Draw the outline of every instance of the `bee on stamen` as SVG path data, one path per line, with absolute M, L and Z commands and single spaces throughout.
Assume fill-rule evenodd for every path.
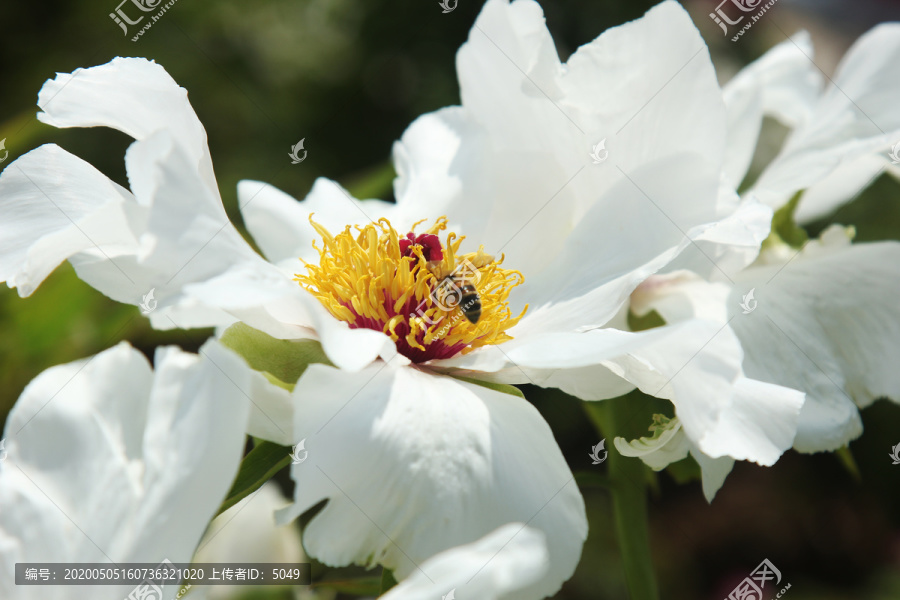
M 481 316 L 482 310 L 481 300 L 476 287 L 480 277 L 478 269 L 494 261 L 494 257 L 480 251 L 470 260 L 464 259 L 452 273 L 447 274 L 444 261 L 429 261 L 426 265 L 429 271 L 439 282 L 433 293 L 433 298 L 436 305 L 443 310 L 449 311 L 458 307 L 470 323 L 477 324 Z

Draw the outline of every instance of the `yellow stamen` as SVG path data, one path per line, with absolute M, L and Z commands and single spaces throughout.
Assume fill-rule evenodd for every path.
M 305 263 L 306 275 L 296 274 L 294 279 L 316 296 L 335 317 L 348 322 L 353 327 L 381 330 L 397 343 L 399 350 L 416 362 L 448 357 L 460 352 L 466 353 L 484 345 L 497 344 L 513 339 L 505 332 L 524 316 L 527 307 L 516 317 L 512 317 L 508 302 L 510 291 L 524 280 L 520 272 L 501 268 L 504 256 L 497 261 L 480 247 L 475 253 L 460 254 L 459 249 L 464 237 L 449 231 L 442 246 L 443 260 L 429 262 L 423 252 L 430 250 L 414 242 L 404 256 L 400 249 L 401 237 L 386 218 L 362 227 L 356 225 L 354 234 L 349 226 L 334 236 L 310 217 L 310 223 L 322 238 L 322 247 L 312 244 L 319 254 L 319 264 Z M 452 274 L 458 267 L 472 269 L 481 303 L 481 316 L 476 324 L 470 323 L 459 308 L 448 309 L 436 301 L 435 292 L 444 276 Z M 425 233 L 438 235 L 447 228 L 447 217 L 440 217 Z

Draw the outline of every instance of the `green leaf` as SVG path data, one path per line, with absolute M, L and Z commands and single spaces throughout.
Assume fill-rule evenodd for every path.
M 295 384 L 285 382 L 276 377 L 270 373 L 265 371 L 260 372 L 269 382 L 290 392 L 292 392 L 295 387 Z
M 631 331 L 638 332 L 660 327 L 665 325 L 665 321 L 657 311 L 653 310 L 643 316 L 638 316 L 628 310 L 627 319 L 627 323 Z
M 367 577 L 358 579 L 346 580 L 326 580 L 313 583 L 311 588 L 322 588 L 331 589 L 341 593 L 352 595 L 376 597 L 381 593 L 382 577 Z
M 222 344 L 242 356 L 253 369 L 269 374 L 282 382 L 295 384 L 309 364 L 317 363 L 332 366 L 318 341 L 306 339 L 300 340 L 279 340 L 242 323 L 236 323 L 227 329 L 220 340 Z
M 399 583 L 395 579 L 391 570 L 383 567 L 382 573 L 381 584 L 381 594 L 385 593 L 395 586 Z
M 801 248 L 808 240 L 808 235 L 805 230 L 797 225 L 794 219 L 794 214 L 804 191 L 800 191 L 793 196 L 790 201 L 776 211 L 773 216 L 771 231 L 769 236 L 763 243 L 764 248 L 783 242 L 794 248 Z
M 525 399 L 525 397 L 522 391 L 516 387 L 511 385 L 498 383 L 489 382 L 471 378 L 456 376 L 452 376 L 456 379 L 477 385 L 503 393 L 510 394 Z
M 217 516 L 259 488 L 279 471 L 291 462 L 291 448 L 270 442 L 262 441 L 247 454 L 242 461 L 239 470 L 232 487 L 218 511 Z

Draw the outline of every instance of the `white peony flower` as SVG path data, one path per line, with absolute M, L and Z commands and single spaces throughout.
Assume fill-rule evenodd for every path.
M 27 295 L 58 262 L 68 256 L 80 277 L 114 298 L 136 304 L 153 288 L 159 305 L 150 315 L 153 325 L 169 327 L 243 323 L 280 338 L 318 339 L 334 367 L 311 365 L 294 388 L 295 418 L 287 391 L 256 374 L 241 386 L 255 401 L 248 432 L 282 443 L 296 443 L 308 436 L 310 481 L 297 484 L 301 502 L 332 498 L 326 509 L 310 523 L 304 542 L 311 555 L 329 564 L 384 563 L 402 579 L 424 560 L 442 550 L 478 539 L 514 518 L 543 529 L 554 557 L 547 576 L 529 592 L 536 598 L 551 594 L 570 576 L 578 561 L 588 527 L 580 492 L 547 424 L 525 399 L 452 378 L 413 364 L 414 354 L 381 331 L 349 327 L 293 279 L 294 275 L 257 255 L 226 219 L 213 179 L 203 131 L 184 94 L 159 65 L 142 59 L 117 59 L 106 65 L 60 76 L 42 89 L 43 120 L 62 126 L 106 124 L 130 133 L 137 139 L 125 156 L 132 192 L 115 185 L 90 166 L 52 144 L 38 148 L 7 167 L 0 178 L 0 208 L 8 218 L 2 226 L 21 232 L 4 251 L 0 266 L 8 282 Z M 483 292 L 483 323 L 480 330 L 453 331 L 445 340 L 465 339 L 458 347 L 504 340 L 504 321 L 511 322 L 503 301 L 517 276 L 491 262 L 482 275 L 500 287 L 494 295 Z M 362 239 L 379 269 L 399 259 L 399 243 L 388 222 L 370 223 Z M 330 271 L 324 254 L 322 282 L 357 265 L 350 263 Z M 420 269 L 415 274 L 420 298 L 432 275 Z M 368 286 L 361 278 L 358 298 L 352 292 L 346 299 L 369 302 Z M 317 440 L 310 436 L 330 420 L 330 428 Z M 326 441 L 335 448 L 325 457 L 320 448 Z M 373 402 L 357 402 L 342 410 L 355 395 Z M 437 339 L 431 352 L 451 347 Z M 341 244 L 352 242 L 346 232 L 337 236 Z M 392 285 L 412 276 L 407 268 Z M 397 495 L 392 503 L 379 502 L 386 495 Z M 331 251 L 345 251 L 345 246 L 326 246 Z M 330 477 L 328 489 L 321 486 L 321 479 Z
M 36 586 L 15 584 L 15 562 L 159 563 L 166 559 L 174 563 L 189 563 L 203 532 L 225 497 L 242 456 L 250 402 L 238 386 L 247 385 L 250 372 L 240 359 L 211 340 L 201 349 L 202 357 L 171 348 L 157 349 L 155 373 L 141 353 L 123 343 L 92 358 L 48 369 L 30 382 L 10 413 L 4 434 L 9 455 L 0 464 L 0 595 L 8 600 L 59 599 L 121 600 L 136 586 Z M 175 598 L 178 586 L 165 586 L 165 598 Z
M 795 207 L 802 220 L 820 216 L 849 201 L 875 178 L 871 165 L 883 165 L 890 139 L 900 139 L 900 117 L 888 99 L 900 92 L 900 72 L 896 58 L 900 51 L 900 26 L 888 23 L 869 31 L 848 51 L 828 89 L 820 94 L 820 77 L 814 64 L 808 36 L 802 33 L 776 47 L 738 74 L 723 90 L 729 114 L 729 143 L 725 171 L 726 189 L 743 181 L 756 145 L 763 115 L 771 115 L 793 129 L 784 147 L 746 194 L 749 204 L 758 198 L 781 210 L 775 221 L 776 227 L 753 263 L 726 275 L 695 259 L 681 261 L 689 269 L 651 277 L 632 294 L 631 308 L 640 315 L 655 310 L 670 324 L 704 315 L 730 325 L 745 351 L 743 367 L 748 376 L 804 391 L 807 397 L 800 413 L 793 447 L 802 452 L 835 450 L 862 434 L 859 410 L 882 396 L 900 401 L 900 377 L 896 341 L 900 333 L 896 301 L 900 294 L 896 266 L 900 260 L 900 244 L 893 241 L 852 245 L 853 229 L 833 226 L 801 248 L 791 247 L 783 237 L 797 237 L 790 217 Z M 706 496 L 719 487 L 732 466 L 723 458 L 714 459 L 677 433 L 677 420 L 666 424 L 667 433 L 629 443 L 615 441 L 621 452 L 638 456 L 657 469 L 691 452 L 703 467 Z M 735 414 L 766 411 L 759 403 L 749 403 Z M 711 252 L 734 252 L 726 246 L 717 246 Z
M 488 1 L 457 61 L 463 104 L 418 118 L 395 147 L 397 206 L 363 203 L 355 222 L 387 215 L 394 220 L 411 206 L 447 213 L 452 224 L 493 251 L 499 247 L 525 280 L 508 294 L 513 315 L 529 302 L 528 312 L 507 332 L 513 339 L 471 348 L 448 359 L 427 362 L 432 368 L 477 379 L 557 387 L 585 399 L 612 398 L 637 387 L 651 394 L 672 399 L 689 435 L 709 453 L 772 464 L 790 444 L 803 394 L 759 383 L 747 386 L 741 368 L 742 353 L 736 337 L 714 319 L 701 318 L 651 332 L 629 333 L 619 321 L 623 302 L 638 283 L 693 244 L 727 241 L 735 245 L 709 264 L 710 268 L 751 261 L 767 230 L 772 211 L 761 206 L 721 200 L 717 196 L 725 137 L 724 105 L 704 44 L 684 11 L 676 3 L 664 3 L 639 20 L 607 32 L 560 64 L 536 3 Z M 307 213 L 324 214 L 321 223 L 338 230 L 347 220 L 346 211 L 325 210 L 340 205 L 348 194 L 322 179 L 302 204 L 259 182 L 243 182 L 239 188 L 245 221 L 256 239 L 266 239 L 265 231 L 278 231 L 277 242 L 263 248 L 271 260 L 295 270 L 298 256 L 314 261 L 308 245 L 317 237 Z M 740 386 L 764 397 L 777 396 L 776 413 L 759 414 L 758 426 L 708 438 L 734 402 Z M 598 168 L 591 158 L 592 140 L 606 139 L 610 157 Z M 666 39 L 666 52 L 657 51 L 661 39 Z
M 47 82 L 39 95 L 40 119 L 57 127 L 110 126 L 136 138 L 125 157 L 131 190 L 122 189 L 84 162 L 51 144 L 34 150 L 8 166 L 0 177 L 0 233 L 11 241 L 0 250 L 0 276 L 27 296 L 60 261 L 69 259 L 82 279 L 116 300 L 137 304 L 153 289 L 159 306 L 149 315 L 154 327 L 229 326 L 239 322 L 283 340 L 318 340 L 332 365 L 312 364 L 289 391 L 254 379 L 250 433 L 283 443 L 304 443 L 309 459 L 292 467 L 298 490 L 287 519 L 328 500 L 303 534 L 307 551 L 329 565 L 382 563 L 402 577 L 426 572 L 422 562 L 443 550 L 472 542 L 514 519 L 543 532 L 551 559 L 547 572 L 526 597 L 552 595 L 575 568 L 587 530 L 583 501 L 547 424 L 527 401 L 484 384 L 534 382 L 592 400 L 616 397 L 634 388 L 672 400 L 684 432 L 705 454 L 772 463 L 789 445 L 802 394 L 745 378 L 739 341 L 727 326 L 707 315 L 646 332 L 628 332 L 620 319 L 635 286 L 692 246 L 729 243 L 728 249 L 708 259 L 710 269 L 750 260 L 770 210 L 718 195 L 725 148 L 726 109 L 705 45 L 684 9 L 666 1 L 635 22 L 611 29 L 561 64 L 536 2 L 489 0 L 457 58 L 463 103 L 422 117 L 412 124 L 395 148 L 397 204 L 354 200 L 335 183 L 320 179 L 302 204 L 265 184 L 244 181 L 237 191 L 247 227 L 268 260 L 255 253 L 228 221 L 217 190 L 203 128 L 177 85 L 160 66 L 142 59 L 120 59 Z M 438 303 L 439 274 L 451 273 L 463 258 L 477 270 L 481 317 Z M 740 412 L 739 404 L 774 396 L 772 413 Z M 609 155 L 597 165 L 591 155 L 602 140 Z

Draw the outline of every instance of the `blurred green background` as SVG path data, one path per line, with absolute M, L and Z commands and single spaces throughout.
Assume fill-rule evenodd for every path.
M 0 136 L 11 154 L 4 165 L 40 144 L 54 142 L 88 161 L 121 184 L 127 186 L 123 158 L 130 139 L 107 129 L 56 130 L 35 121 L 36 97 L 42 83 L 56 73 L 101 64 L 118 55 L 154 58 L 184 87 L 209 136 L 209 144 L 227 210 L 237 224 L 235 183 L 244 178 L 265 180 L 302 199 L 318 176 L 337 179 L 359 197 L 391 198 L 390 146 L 416 116 L 459 101 L 453 58 L 480 9 L 481 1 L 460 0 L 455 11 L 443 15 L 437 1 L 355 0 L 180 0 L 135 43 L 109 17 L 117 0 L 45 1 L 38 4 L 6 3 L 0 11 Z M 798 600 L 886 600 L 900 598 L 900 507 L 896 501 L 900 471 L 886 455 L 900 439 L 900 408 L 883 400 L 864 412 L 865 435 L 850 446 L 858 470 L 854 472 L 833 455 L 803 456 L 790 452 L 772 469 L 740 462 L 713 504 L 707 504 L 696 481 L 681 485 L 666 473 L 656 476 L 651 507 L 652 540 L 663 599 L 720 600 L 763 558 L 770 558 L 792 586 L 786 597 Z M 26 301 L 4 287 L 0 294 L 0 424 L 27 382 L 49 366 L 84 358 L 125 339 L 151 356 L 156 345 L 175 344 L 194 351 L 211 332 L 153 332 L 137 308 L 114 303 L 80 282 L 64 264 Z M 900 18 L 896 2 L 783 1 L 736 44 L 725 41 L 706 15 L 718 2 L 685 2 L 711 49 L 723 79 L 798 28 L 807 26 L 815 37 L 818 65 L 828 73 L 853 39 L 878 21 Z M 627 594 L 611 526 L 607 491 L 585 479 L 583 487 L 592 527 L 580 567 L 558 598 L 626 599 Z M 643 0 L 567 0 L 542 3 L 562 59 L 609 27 L 640 16 L 654 3 Z M 831 221 L 855 224 L 859 240 L 900 239 L 900 186 L 884 176 L 854 202 L 811 228 L 815 234 Z M 575 473 L 590 472 L 589 448 L 598 441 L 578 402 L 556 392 L 527 387 L 525 393 L 547 417 Z M 309 155 L 303 163 L 291 166 L 286 153 L 302 137 Z M 645 433 L 648 420 L 634 419 L 634 437 Z

